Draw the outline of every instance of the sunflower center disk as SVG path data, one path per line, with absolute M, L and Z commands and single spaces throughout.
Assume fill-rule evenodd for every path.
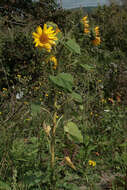
M 44 44 L 47 43 L 48 43 L 49 40 L 47 34 L 45 34 L 44 31 L 40 37 L 40 42 Z

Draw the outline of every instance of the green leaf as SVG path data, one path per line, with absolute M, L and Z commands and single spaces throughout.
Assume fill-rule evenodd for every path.
M 78 54 L 81 54 L 80 47 L 76 42 L 74 39 L 69 39 L 66 43 L 65 41 L 65 45 L 64 43 L 65 47 L 66 47 L 71 51 Z
M 81 103 L 82 103 L 82 98 L 80 94 L 73 92 L 71 95 L 71 96 L 76 102 Z
M 95 67 L 91 65 L 85 64 L 80 64 L 81 67 L 88 71 L 95 69 Z
M 63 89 L 68 91 L 71 92 L 72 92 L 73 82 L 73 78 L 71 74 L 63 73 L 61 73 L 56 76 L 52 76 L 50 75 L 49 77 L 51 81 L 52 82 L 59 87 L 63 88 Z
M 76 142 L 83 143 L 83 137 L 81 133 L 81 132 L 77 126 L 74 122 L 68 122 L 64 127 L 64 131 L 67 133 L 70 140 L 74 140 Z
M 11 190 L 11 187 L 6 183 L 2 181 L 0 181 L 0 190 Z
M 39 114 L 41 107 L 39 104 L 31 103 L 31 111 L 33 115 L 37 115 L 38 112 Z

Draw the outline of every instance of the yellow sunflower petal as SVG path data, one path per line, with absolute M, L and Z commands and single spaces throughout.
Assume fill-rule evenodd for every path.
M 37 32 L 40 36 L 42 33 L 42 29 L 39 25 L 37 28 Z

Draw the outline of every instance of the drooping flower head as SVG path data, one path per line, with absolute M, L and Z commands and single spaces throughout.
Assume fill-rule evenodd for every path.
M 55 56 L 51 56 L 49 60 L 52 62 L 53 62 L 53 69 L 56 70 L 58 64 L 57 60 Z
M 47 50 L 49 53 L 51 50 L 53 45 L 56 45 L 56 41 L 58 40 L 56 36 L 56 32 L 54 31 L 52 26 L 48 27 L 47 28 L 47 24 L 44 24 L 44 28 L 43 29 L 39 26 L 38 25 L 36 34 L 34 31 L 32 34 L 34 39 L 35 47 L 38 47 L 43 48 Z

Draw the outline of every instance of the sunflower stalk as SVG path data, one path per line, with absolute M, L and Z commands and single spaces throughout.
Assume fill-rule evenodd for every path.
M 57 93 L 55 93 L 54 102 L 54 108 L 53 121 L 53 125 L 51 131 L 51 171 L 52 169 L 51 175 L 52 189 L 54 190 L 55 188 L 55 138 L 56 134 L 57 120 L 56 121 L 57 113 Z

